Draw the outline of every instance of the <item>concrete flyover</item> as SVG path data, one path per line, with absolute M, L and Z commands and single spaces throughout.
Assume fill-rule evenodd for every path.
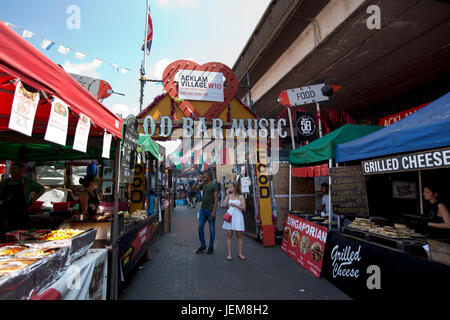
M 251 91 L 255 112 L 262 117 L 277 117 L 284 109 L 277 101 L 278 94 L 283 90 L 311 84 L 318 79 L 325 79 L 326 83 L 343 85 L 342 89 L 333 97 L 332 108 L 343 110 L 352 114 L 367 110 L 377 104 L 425 85 L 437 79 L 448 77 L 450 70 L 450 5 L 443 1 L 431 0 L 378 0 L 374 1 L 354 0 L 346 0 L 316 1 L 312 0 L 296 1 L 273 0 L 235 64 L 233 68 L 237 75 L 240 86 L 245 86 L 247 82 L 246 76 L 248 71 L 251 82 Z M 367 21 L 372 13 L 367 13 L 367 8 L 371 5 L 377 5 L 381 12 L 381 29 L 371 29 L 367 28 Z M 247 90 L 241 88 L 238 94 L 241 98 L 247 94 Z M 283 16 L 281 10 L 283 4 L 286 8 Z M 281 17 L 277 24 L 274 17 Z

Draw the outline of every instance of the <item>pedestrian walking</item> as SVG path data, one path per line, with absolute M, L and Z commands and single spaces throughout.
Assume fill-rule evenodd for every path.
M 204 227 L 208 220 L 210 231 L 210 240 L 209 247 L 207 250 L 207 254 L 213 254 L 215 235 L 215 223 L 216 209 L 218 202 L 218 188 L 217 184 L 212 181 L 212 172 L 205 172 L 203 175 L 203 179 L 199 178 L 195 183 L 193 187 L 194 190 L 202 190 L 203 192 L 202 202 L 201 209 L 199 214 L 199 218 L 198 227 L 199 238 L 201 245 L 196 252 L 198 254 L 204 252 L 206 249 L 206 244 L 205 240 Z
M 189 183 L 188 189 L 186 195 L 187 202 L 189 207 L 195 208 L 197 200 L 197 189 L 196 191 L 193 187 L 195 183 L 194 179 L 193 181 L 192 179 Z
M 227 191 L 227 195 L 224 202 L 224 207 L 228 207 L 226 216 L 231 216 L 231 220 L 224 219 L 223 227 L 227 232 L 227 249 L 228 255 L 226 259 L 229 261 L 232 261 L 231 249 L 231 245 L 232 241 L 233 231 L 235 232 L 238 244 L 238 258 L 242 260 L 246 260 L 246 258 L 243 254 L 243 233 L 245 229 L 243 213 L 246 209 L 246 204 L 244 196 L 242 195 L 241 188 L 239 183 L 235 182 L 229 184 L 229 188 Z

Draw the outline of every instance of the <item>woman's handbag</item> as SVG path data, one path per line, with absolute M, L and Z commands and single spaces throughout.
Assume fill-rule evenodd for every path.
M 232 214 L 231 214 L 227 211 L 225 215 L 224 216 L 224 220 L 227 222 L 231 223 L 232 219 Z

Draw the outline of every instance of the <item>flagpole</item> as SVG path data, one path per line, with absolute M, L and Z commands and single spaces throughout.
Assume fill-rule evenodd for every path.
M 147 45 L 148 22 L 149 1 L 150 0 L 146 0 L 146 12 L 145 25 L 144 46 L 143 54 L 144 54 L 143 58 L 143 62 L 141 68 L 141 75 L 140 79 L 141 83 L 140 98 L 140 112 L 142 112 L 143 103 L 144 89 L 145 82 L 146 78 L 145 75 L 146 65 Z

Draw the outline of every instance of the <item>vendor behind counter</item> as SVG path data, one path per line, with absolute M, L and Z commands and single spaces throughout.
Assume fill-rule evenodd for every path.
M 28 228 L 30 223 L 29 221 L 28 210 L 29 205 L 41 196 L 45 192 L 44 187 L 33 180 L 23 176 L 24 165 L 19 162 L 14 162 L 10 168 L 10 178 L 5 179 L 0 185 L 0 235 L 2 235 L 8 231 Z M 31 199 L 31 193 L 34 192 L 35 194 Z
M 99 186 L 99 181 L 96 175 L 90 174 L 80 179 L 80 183 L 83 185 L 84 189 L 80 194 L 79 207 L 79 215 L 86 217 L 82 220 L 101 221 L 111 217 L 111 213 L 103 214 L 100 212 L 99 205 L 102 200 L 102 196 L 98 190 Z
M 428 231 L 430 238 L 439 239 L 450 239 L 450 213 L 447 205 L 442 201 L 441 196 L 441 192 L 433 185 L 429 184 L 424 187 L 423 192 L 424 199 L 428 201 L 431 205 L 428 211 L 429 212 L 425 212 L 426 217 L 428 220 Z

